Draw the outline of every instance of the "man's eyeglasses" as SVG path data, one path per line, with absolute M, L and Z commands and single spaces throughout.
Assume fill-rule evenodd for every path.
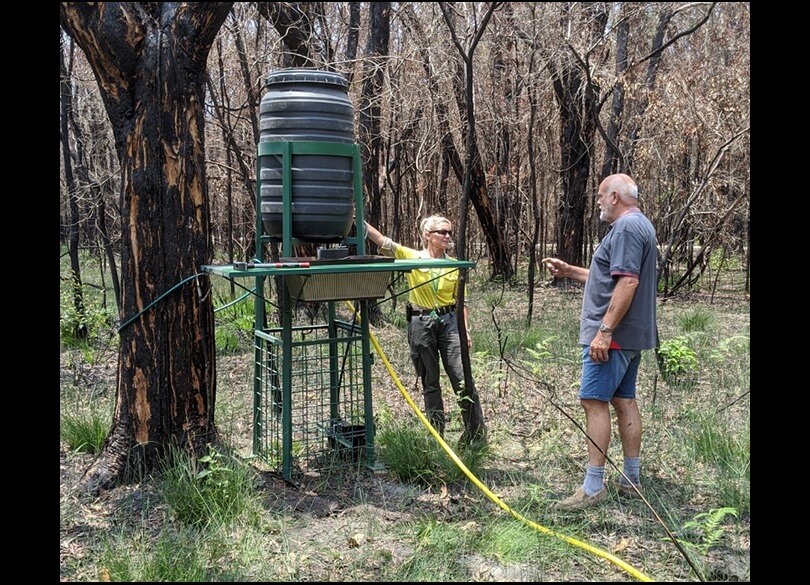
M 453 234 L 452 230 L 430 230 L 429 233 L 434 234 L 432 233 L 437 233 L 443 236 L 451 236 L 451 238 Z

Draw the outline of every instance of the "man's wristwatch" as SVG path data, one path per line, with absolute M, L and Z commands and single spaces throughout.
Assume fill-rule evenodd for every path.
M 614 330 L 603 323 L 601 323 L 599 327 L 599 331 L 603 333 L 612 333 L 613 331 Z

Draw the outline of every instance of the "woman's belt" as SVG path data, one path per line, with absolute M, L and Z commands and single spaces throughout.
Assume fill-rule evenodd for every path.
M 436 315 L 443 315 L 449 313 L 454 312 L 456 308 L 455 305 L 449 305 L 431 309 L 419 310 L 411 307 L 410 310 L 411 315 L 419 316 L 432 314 L 435 312 Z

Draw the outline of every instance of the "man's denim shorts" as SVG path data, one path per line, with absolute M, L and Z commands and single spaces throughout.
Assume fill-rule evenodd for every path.
M 640 364 L 641 350 L 633 350 L 611 349 L 608 353 L 608 361 L 604 363 L 595 363 L 590 359 L 588 346 L 583 346 L 582 353 L 582 371 L 579 399 L 592 399 L 608 402 L 614 397 L 631 399 L 636 397 L 636 381 Z

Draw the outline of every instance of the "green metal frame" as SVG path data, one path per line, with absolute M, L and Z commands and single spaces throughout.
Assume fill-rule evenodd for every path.
M 308 242 L 292 237 L 292 156 L 298 154 L 310 154 L 352 157 L 355 221 L 359 227 L 363 219 L 362 173 L 359 146 L 355 144 L 314 141 L 259 142 L 255 176 L 261 177 L 260 157 L 268 155 L 282 155 L 282 238 L 265 234 L 261 208 L 261 186 L 258 180 L 256 187 L 256 249 L 255 262 L 261 266 L 235 268 L 235 265 L 203 266 L 202 270 L 231 279 L 245 277 L 255 277 L 255 293 L 254 297 L 255 319 L 253 402 L 253 453 L 258 456 L 262 453 L 261 438 L 266 431 L 262 413 L 263 388 L 262 381 L 263 347 L 269 336 L 264 332 L 265 314 L 264 288 L 267 276 L 279 276 L 283 279 L 281 336 L 282 342 L 282 429 L 282 475 L 289 480 L 292 474 L 292 362 L 293 340 L 292 299 L 284 276 L 374 272 L 403 272 L 421 268 L 475 268 L 475 263 L 467 260 L 425 259 L 395 260 L 391 262 L 333 263 L 314 263 L 310 266 L 298 266 L 293 263 L 277 266 L 265 262 L 265 243 L 282 241 L 282 256 L 291 258 L 293 245 Z M 359 319 L 361 346 L 365 428 L 365 466 L 375 470 L 380 468 L 375 459 L 374 439 L 375 433 L 371 381 L 372 357 L 368 319 Z M 338 372 L 339 342 L 336 333 L 336 319 L 335 302 L 328 302 L 329 360 L 331 372 Z M 364 229 L 355 229 L 355 236 L 344 236 L 343 243 L 356 245 L 358 256 L 366 256 Z M 330 382 L 330 415 L 333 419 L 338 419 L 337 403 L 340 381 L 332 376 Z M 368 315 L 369 299 L 360 299 L 361 315 Z
M 258 143 L 257 170 L 257 177 L 260 177 L 260 160 L 262 156 L 273 155 L 282 155 L 282 256 L 287 257 L 292 256 L 292 245 L 306 243 L 292 236 L 292 156 L 297 155 L 313 155 L 351 157 L 353 162 L 353 180 L 355 215 L 356 220 L 363 219 L 362 170 L 359 145 L 355 143 L 346 143 L 315 141 L 278 141 Z M 263 226 L 261 212 L 260 182 L 257 180 L 256 193 L 256 225 L 257 241 L 256 258 L 262 262 L 264 258 L 264 243 L 280 241 L 276 236 L 263 235 Z M 356 235 L 343 237 L 345 243 L 356 245 L 358 255 L 365 255 L 365 241 L 362 230 L 356 230 Z
M 294 244 L 304 243 L 292 235 L 293 201 L 292 160 L 294 155 L 311 155 L 352 157 L 355 220 L 358 224 L 363 219 L 362 169 L 359 144 L 317 141 L 276 141 L 257 143 L 256 177 L 260 177 L 261 156 L 281 155 L 282 181 L 282 257 L 292 257 Z M 289 290 L 285 283 L 282 295 L 282 337 L 283 341 L 282 368 L 282 474 L 287 480 L 292 477 L 292 395 L 291 391 L 292 339 L 292 305 Z M 360 321 L 362 344 L 363 366 L 363 384 L 366 438 L 365 442 L 367 467 L 377 468 L 374 449 L 374 425 L 371 382 L 371 354 L 369 325 L 366 319 Z M 263 427 L 261 403 L 262 393 L 260 374 L 261 347 L 257 344 L 254 366 L 254 422 L 253 453 L 258 454 L 260 447 L 260 437 L 258 433 Z M 277 242 L 279 238 L 264 234 L 261 206 L 261 184 L 257 179 L 256 190 L 256 260 L 261 263 L 265 261 L 265 243 Z M 264 294 L 265 276 L 257 274 L 255 280 L 257 295 L 255 299 L 255 329 L 262 330 L 265 321 Z M 329 301 L 328 308 L 330 339 L 329 360 L 332 365 L 336 364 L 339 357 L 334 322 L 336 313 L 334 302 Z M 344 237 L 343 242 L 356 245 L 358 255 L 365 255 L 365 240 L 362 229 L 355 229 L 355 237 Z M 332 380 L 330 401 L 337 411 L 338 381 Z M 367 314 L 368 301 L 361 301 L 361 314 Z M 333 374 L 337 371 L 336 367 L 330 369 Z M 337 419 L 337 412 L 332 412 L 333 417 Z

